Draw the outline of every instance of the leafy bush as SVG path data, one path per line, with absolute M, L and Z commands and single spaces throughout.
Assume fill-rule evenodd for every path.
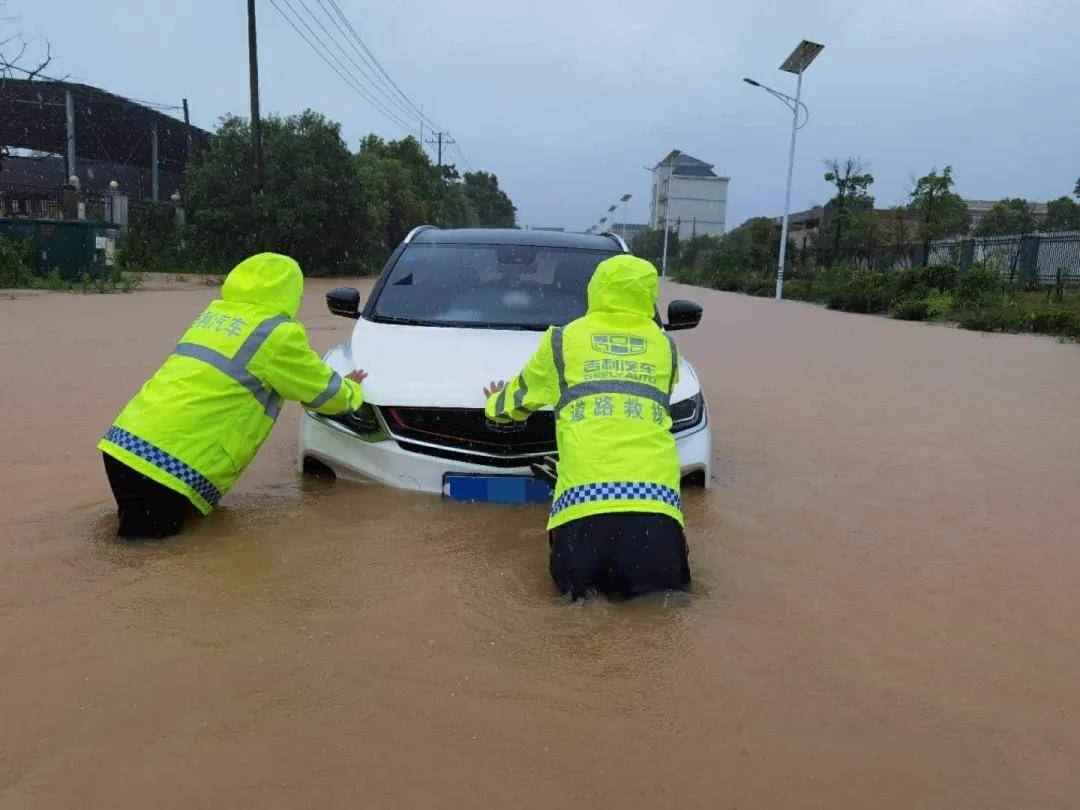
M 904 298 L 894 303 L 890 310 L 890 314 L 893 318 L 912 321 L 922 321 L 928 319 L 930 310 L 929 300 L 926 296 L 921 298 Z
M 1038 310 L 1032 313 L 1031 324 L 1033 331 L 1076 339 L 1080 339 L 1080 310 L 1060 307 Z
M 22 240 L 22 244 L 17 244 L 0 233 L 0 288 L 10 288 L 33 286 L 32 260 L 33 246 L 32 240 Z
M 961 328 L 989 332 L 1026 332 L 1032 330 L 1032 314 L 1030 310 L 1014 301 L 983 301 L 978 306 L 962 311 L 958 323 Z
M 1001 288 L 1001 280 L 999 275 L 996 271 L 983 267 L 974 267 L 966 273 L 960 276 L 957 285 L 957 302 L 962 307 L 969 307 L 974 306 L 986 295 L 999 292 Z
M 165 272 L 174 271 L 178 263 L 179 237 L 176 221 L 176 210 L 172 203 L 146 200 L 133 205 L 129 214 L 129 226 L 117 259 L 117 270 L 134 270 L 148 272 Z
M 833 272 L 827 282 L 826 302 L 829 308 L 845 311 L 868 313 L 878 313 L 888 310 L 890 302 L 889 280 L 885 274 L 861 269 L 840 268 Z

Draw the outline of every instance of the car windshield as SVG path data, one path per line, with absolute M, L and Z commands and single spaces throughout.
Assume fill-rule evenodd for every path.
M 585 314 L 587 309 L 587 285 L 598 263 L 614 255 L 615 251 L 509 245 L 411 244 L 404 250 L 382 287 L 371 313 L 374 320 L 425 325 L 543 330 L 553 325 L 563 325 Z

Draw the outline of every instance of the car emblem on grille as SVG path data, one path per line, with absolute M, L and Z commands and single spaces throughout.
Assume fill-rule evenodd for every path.
M 524 430 L 526 423 L 522 422 L 513 421 L 506 423 L 500 423 L 490 419 L 485 419 L 485 426 L 489 431 L 497 433 L 516 433 Z
M 616 355 L 639 355 L 645 353 L 647 346 L 647 339 L 643 337 L 621 334 L 593 334 L 591 338 L 592 348 L 600 353 Z

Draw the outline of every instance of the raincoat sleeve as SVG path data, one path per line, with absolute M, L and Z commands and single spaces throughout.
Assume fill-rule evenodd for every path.
M 523 421 L 532 413 L 546 406 L 555 406 L 559 397 L 558 374 L 554 364 L 551 342 L 553 333 L 550 329 L 544 336 L 539 347 L 520 373 L 501 391 L 488 398 L 485 410 L 486 416 L 496 422 Z
M 267 383 L 286 400 L 298 401 L 319 413 L 334 415 L 358 410 L 363 402 L 361 385 L 344 378 L 321 360 L 310 348 L 303 325 L 293 321 L 275 328 L 268 342 L 266 362 L 263 374 Z

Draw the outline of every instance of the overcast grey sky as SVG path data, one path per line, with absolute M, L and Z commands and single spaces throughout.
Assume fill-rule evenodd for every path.
M 740 81 L 746 75 L 793 93 L 795 78 L 776 69 L 800 38 L 822 41 L 827 47 L 807 73 L 803 94 L 812 115 L 798 142 L 792 208 L 827 200 L 821 158 L 854 155 L 870 162 L 879 206 L 901 202 L 915 173 L 952 163 L 959 193 L 969 198 L 1025 197 L 1039 201 L 1069 193 L 1080 174 L 1080 3 L 1075 0 L 691 0 L 664 3 L 653 0 L 460 0 L 337 1 L 394 79 L 437 122 L 454 133 L 474 167 L 494 171 L 517 204 L 522 225 L 582 228 L 594 222 L 618 195 L 631 191 L 630 221 L 647 218 L 649 179 L 643 168 L 677 147 L 730 174 L 728 228 L 751 216 L 780 214 L 790 117 L 780 102 Z M 248 114 L 245 2 L 241 0 L 190 0 L 184 2 L 7 0 L 5 11 L 27 35 L 48 36 L 56 59 L 51 71 L 128 96 L 167 102 L 189 97 L 194 123 L 211 129 L 224 113 Z M 290 114 L 310 106 L 341 122 L 351 148 L 369 130 L 390 138 L 406 134 L 345 86 L 289 27 L 268 0 L 259 0 L 262 110 Z

